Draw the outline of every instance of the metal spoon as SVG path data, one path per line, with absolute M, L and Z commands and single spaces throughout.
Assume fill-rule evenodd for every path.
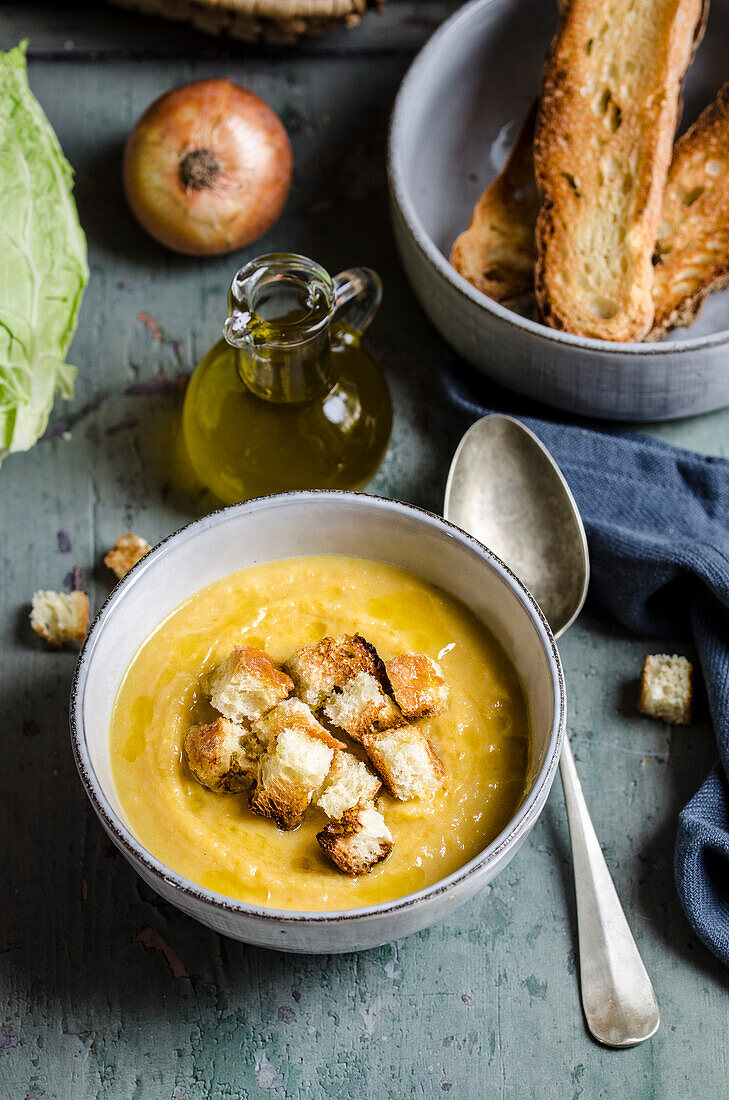
M 495 413 L 476 422 L 463 437 L 451 465 L 444 505 L 445 517 L 486 544 L 518 575 L 538 601 L 557 638 L 574 622 L 585 601 L 589 578 L 589 559 L 584 528 L 576 504 L 559 468 L 537 437 L 517 420 Z M 565 736 L 560 766 L 571 840 L 577 908 L 582 1001 L 589 1029 L 598 1041 L 609 1047 L 630 1047 L 649 1039 L 659 1027 L 659 1013 L 653 988 L 628 925 L 588 813 L 569 743 Z

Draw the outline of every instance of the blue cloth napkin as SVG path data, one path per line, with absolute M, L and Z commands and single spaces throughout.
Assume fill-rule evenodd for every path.
M 686 914 L 697 935 L 727 967 L 729 959 L 729 460 L 703 456 L 634 433 L 596 431 L 519 417 L 549 448 L 569 483 L 584 520 L 591 555 L 591 596 L 631 630 L 646 635 L 679 635 L 691 630 L 701 663 L 719 752 L 719 762 L 680 815 L 675 855 L 675 881 Z

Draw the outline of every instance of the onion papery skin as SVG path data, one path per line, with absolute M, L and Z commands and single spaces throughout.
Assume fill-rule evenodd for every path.
M 191 256 L 218 255 L 242 248 L 261 237 L 279 218 L 290 190 L 293 161 L 289 138 L 279 117 L 260 97 L 226 79 L 211 79 L 185 85 L 164 95 L 149 106 L 131 133 L 124 152 L 123 175 L 126 195 L 133 214 L 151 237 L 172 250 Z M 196 176 L 192 185 L 184 186 L 180 168 L 186 156 L 206 150 L 218 165 L 207 186 Z

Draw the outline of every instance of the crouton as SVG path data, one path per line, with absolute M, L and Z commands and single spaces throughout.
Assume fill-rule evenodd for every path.
M 115 574 L 118 579 L 122 579 L 142 557 L 148 553 L 151 547 L 146 540 L 129 532 L 118 538 L 113 549 L 104 556 L 104 564 Z
M 638 710 L 644 714 L 672 724 L 687 725 L 692 721 L 693 681 L 693 667 L 685 657 L 677 655 L 658 654 L 646 656 L 642 672 Z
M 393 838 L 381 814 L 370 805 L 364 803 L 346 811 L 339 820 L 331 822 L 317 834 L 317 840 L 326 856 L 336 868 L 353 877 L 370 872 L 375 865 L 388 857 L 393 848 Z
M 58 648 L 65 642 L 82 643 L 88 629 L 89 621 L 89 600 L 87 594 L 81 591 L 66 593 L 51 591 L 36 591 L 32 598 L 30 621 L 32 629 L 45 640 L 50 648 Z
M 290 678 L 280 671 L 265 653 L 248 645 L 237 645 L 227 659 L 208 676 L 205 685 L 213 707 L 233 722 L 254 721 L 275 705 L 290 695 L 294 685 Z
M 418 718 L 441 713 L 447 706 L 449 691 L 439 666 L 426 655 L 421 653 L 413 653 L 396 657 L 387 662 L 385 667 L 394 697 L 403 714 L 408 718 Z
M 383 663 L 374 647 L 359 634 L 323 638 L 319 643 L 300 647 L 283 666 L 294 681 L 298 696 L 313 709 L 321 706 L 336 688 L 341 688 L 361 671 L 367 672 L 385 687 L 387 682 Z
M 211 791 L 232 793 L 243 791 L 252 785 L 256 777 L 259 758 L 267 747 L 267 740 L 259 734 L 245 728 L 221 716 L 213 723 L 202 726 L 194 725 L 189 728 L 184 738 L 184 751 L 189 769 L 196 780 Z
M 401 722 L 402 714 L 389 697 L 384 693 L 378 680 L 368 672 L 361 671 L 330 696 L 324 706 L 324 714 L 333 725 L 342 729 L 353 739 L 358 740 L 364 732 L 374 729 L 386 729 Z
M 256 785 L 251 800 L 251 810 L 265 817 L 272 817 L 281 829 L 290 829 L 296 826 L 329 773 L 335 752 L 346 749 L 344 745 L 331 736 L 317 721 L 309 708 L 297 698 L 282 701 L 253 724 L 253 731 L 268 740 L 268 748 L 260 761 Z
M 362 743 L 371 763 L 380 776 L 386 789 L 397 799 L 430 798 L 442 785 L 445 774 L 443 765 L 435 749 L 417 726 L 404 724 L 384 732 L 365 733 L 362 737 Z
M 344 751 L 336 751 L 329 772 L 320 791 L 313 800 L 330 818 L 339 818 L 346 811 L 355 807 L 361 802 L 372 802 L 381 789 L 381 781 L 366 765 L 351 753 Z

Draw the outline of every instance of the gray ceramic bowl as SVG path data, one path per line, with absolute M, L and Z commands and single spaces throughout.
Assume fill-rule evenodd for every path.
M 576 337 L 551 330 L 490 300 L 454 271 L 447 260 L 454 239 L 467 224 L 477 197 L 502 167 L 511 144 L 539 88 L 543 58 L 557 24 L 556 0 L 475 0 L 458 11 L 429 40 L 407 73 L 395 102 L 389 141 L 389 178 L 394 231 L 405 269 L 422 306 L 444 337 L 464 357 L 491 378 L 522 393 L 566 410 L 590 416 L 632 420 L 668 419 L 705 412 L 729 404 L 729 290 L 711 297 L 697 323 L 657 344 L 621 344 Z M 706 34 L 686 81 L 684 121 L 691 122 L 727 78 L 727 43 L 729 39 L 729 0 L 713 0 Z
M 565 702 L 562 671 L 555 643 L 539 607 L 518 579 L 484 546 L 443 520 L 406 504 L 353 493 L 299 492 L 255 500 L 216 512 L 178 531 L 143 558 L 111 594 L 92 626 L 78 660 L 70 708 L 71 739 L 78 769 L 88 795 L 108 835 L 140 875 L 162 897 L 210 927 L 236 939 L 282 950 L 305 952 L 345 952 L 379 945 L 425 927 L 454 911 L 504 868 L 520 847 L 543 809 L 557 766 L 564 728 Z M 495 631 L 521 675 L 530 706 L 535 747 L 526 796 L 507 828 L 476 858 L 439 883 L 393 902 L 339 912 L 290 912 L 241 903 L 201 887 L 164 865 L 136 839 L 117 797 L 110 767 L 109 732 L 111 713 L 119 683 L 137 649 L 153 629 L 184 600 L 210 582 L 254 563 L 313 553 L 336 553 L 378 559 L 414 571 L 460 598 Z

